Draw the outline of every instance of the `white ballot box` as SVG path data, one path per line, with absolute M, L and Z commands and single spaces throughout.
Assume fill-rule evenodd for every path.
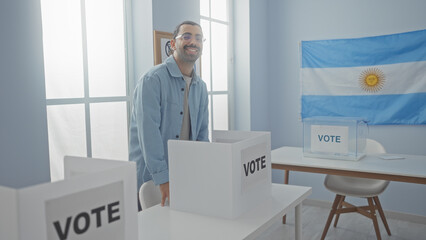
M 334 159 L 349 160 L 355 161 L 360 159 L 365 156 L 366 136 L 368 131 L 366 122 L 360 118 L 342 117 L 313 117 L 303 119 L 303 126 L 304 139 L 303 152 L 305 157 L 330 158 Z
M 65 179 L 60 181 L 36 185 L 20 189 L 13 189 L 0 186 L 0 198 L 2 202 L 0 206 L 0 239 L 16 240 L 35 239 L 58 240 L 65 239 L 84 240 L 88 239 L 133 240 L 138 238 L 137 218 L 136 179 L 136 168 L 135 163 L 126 161 L 118 161 L 77 157 L 65 157 L 64 167 L 65 171 Z
M 168 145 L 170 189 L 170 205 L 171 209 L 212 216 L 233 219 L 248 211 L 253 209 L 271 196 L 271 155 L 270 132 L 215 131 L 213 131 L 212 142 L 169 140 Z

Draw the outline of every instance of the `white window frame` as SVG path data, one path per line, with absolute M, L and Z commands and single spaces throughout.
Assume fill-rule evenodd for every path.
M 132 23 L 132 5 L 131 0 L 121 0 L 123 4 L 123 15 L 125 47 L 124 45 L 125 53 L 125 79 L 126 91 L 125 96 L 97 97 L 90 97 L 89 92 L 89 88 L 87 52 L 87 36 L 85 12 L 85 0 L 81 0 L 81 5 L 82 44 L 83 56 L 84 89 L 84 97 L 80 98 L 60 98 L 46 99 L 46 108 L 49 106 L 54 106 L 72 104 L 84 104 L 85 108 L 86 149 L 87 153 L 87 157 L 92 157 L 91 123 L 90 116 L 90 104 L 97 103 L 126 102 L 127 115 L 127 132 L 129 127 L 131 107 L 131 101 L 132 99 L 130 86 L 134 84 L 132 80 L 134 77 L 133 69 L 134 63 L 133 65 L 132 28 L 131 21 Z M 52 179 L 53 181 L 57 179 Z
M 214 22 L 228 25 L 228 62 L 227 66 L 228 72 L 228 82 L 227 91 L 213 91 L 213 87 L 208 91 L 209 98 L 211 101 L 209 102 L 211 111 L 209 117 L 209 121 L 211 125 L 211 130 L 214 131 L 215 130 L 214 125 L 213 118 L 214 120 L 213 105 L 214 105 L 213 98 L 214 95 L 228 95 L 228 130 L 234 130 L 234 99 L 233 82 L 234 78 L 233 71 L 233 34 L 233 0 L 227 0 L 228 16 L 228 22 L 204 16 L 200 14 L 200 19 L 205 20 L 209 22 L 209 36 L 211 36 L 211 23 Z M 213 86 L 212 70 L 210 72 L 210 86 Z M 211 16 L 211 2 L 215 0 L 209 0 L 209 16 Z M 212 58 L 212 54 L 210 54 L 210 69 L 212 69 Z M 209 52 L 212 53 L 212 44 L 209 44 L 210 46 Z M 209 38 L 205 41 L 211 41 Z

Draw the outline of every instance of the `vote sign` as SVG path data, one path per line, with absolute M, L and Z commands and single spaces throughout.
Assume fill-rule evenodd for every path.
M 347 154 L 349 151 L 349 126 L 319 125 L 311 125 L 311 152 L 323 152 L 332 153 Z
M 243 193 L 248 190 L 253 186 L 260 182 L 264 182 L 268 181 L 267 156 L 267 152 L 268 150 L 266 142 L 241 150 L 241 161 L 242 165 L 241 170 L 241 192 Z
M 75 240 L 92 239 L 112 240 L 121 239 L 125 239 L 125 225 L 123 189 L 123 182 L 121 181 L 99 187 L 71 194 L 58 198 L 46 201 L 46 214 L 47 236 L 47 240 L 60 240 L 71 239 Z

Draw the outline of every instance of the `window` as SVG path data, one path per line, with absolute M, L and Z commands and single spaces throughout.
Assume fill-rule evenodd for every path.
M 229 19 L 229 8 L 230 4 L 229 0 L 200 0 L 200 21 L 206 40 L 204 44 L 203 54 L 201 60 L 201 71 L 202 79 L 206 82 L 209 95 L 210 109 L 209 107 L 210 119 L 209 131 L 216 130 L 229 130 L 229 105 L 230 93 L 229 86 L 230 78 L 229 69 L 230 57 L 229 30 L 230 26 Z
M 128 117 L 130 97 L 128 91 L 128 74 L 127 70 L 125 10 L 126 0 L 41 0 L 46 94 L 50 162 L 52 182 L 63 178 L 63 155 L 82 156 L 123 160 L 128 160 Z

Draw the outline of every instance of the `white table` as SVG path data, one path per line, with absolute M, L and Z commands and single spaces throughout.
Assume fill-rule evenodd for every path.
M 288 171 L 297 171 L 318 173 L 348 176 L 352 176 L 387 180 L 422 184 L 426 184 L 426 156 L 418 155 L 384 154 L 376 154 L 368 155 L 357 161 L 316 158 L 303 157 L 303 149 L 299 147 L 282 147 L 271 151 L 271 160 L 273 169 L 280 169 Z M 401 159 L 386 160 L 381 158 L 381 156 L 399 156 Z M 285 183 L 288 183 L 288 176 L 286 176 Z
M 296 233 L 295 239 L 301 239 L 301 203 L 313 190 L 309 187 L 304 187 L 288 185 L 272 184 L 272 198 L 268 199 L 261 203 L 255 208 L 236 219 L 232 220 L 201 215 L 172 210 L 168 207 L 162 207 L 158 205 L 142 211 L 138 215 L 139 240 L 201 240 L 225 240 L 254 239 L 281 217 L 295 207 L 295 225 Z M 214 203 L 206 203 L 207 207 Z

